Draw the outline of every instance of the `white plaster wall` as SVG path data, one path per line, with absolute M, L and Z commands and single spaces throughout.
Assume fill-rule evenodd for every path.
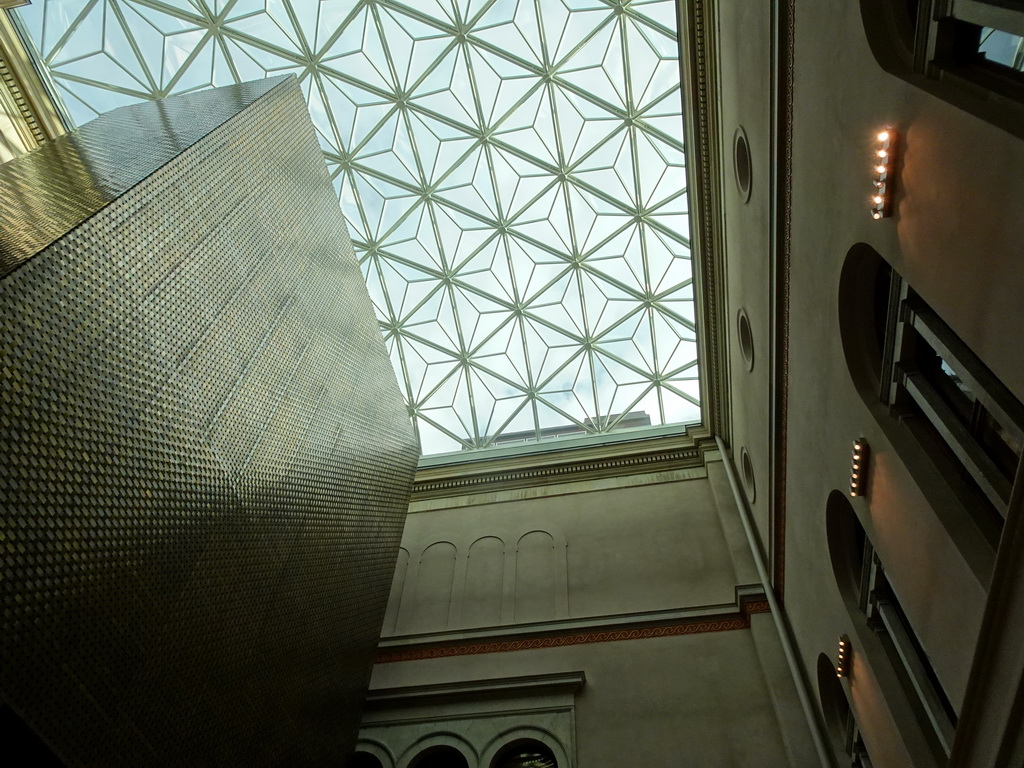
M 740 630 L 693 635 L 613 642 L 376 665 L 370 689 L 580 670 L 585 670 L 587 683 L 575 699 L 577 765 L 587 768 L 620 768 L 624 766 L 685 766 L 689 768 L 709 768 L 807 766 L 791 762 L 774 713 L 768 686 L 750 630 Z
M 790 321 L 785 603 L 805 666 L 813 675 L 819 651 L 835 656 L 836 637 L 853 629 L 834 582 L 826 544 L 824 513 L 827 494 L 848 484 L 851 439 L 865 435 L 873 448 L 869 496 L 853 502 L 884 563 L 891 582 L 950 699 L 958 706 L 965 689 L 985 599 L 985 586 L 967 564 L 906 467 L 858 395 L 848 373 L 839 336 L 837 290 L 844 257 L 853 244 L 866 242 L 886 258 L 1019 398 L 1024 397 L 1024 359 L 1017 340 L 1024 323 L 1024 263 L 1019 255 L 1024 236 L 1024 142 L 883 72 L 868 49 L 858 3 L 841 0 L 796 0 Z M 718 2 L 722 68 L 722 145 L 729 150 L 736 122 L 745 124 L 754 154 L 754 192 L 746 207 L 737 201 L 729 152 L 723 172 L 726 213 L 729 306 L 746 306 L 754 325 L 755 345 L 766 343 L 762 311 L 773 291 L 766 262 L 767 224 L 758 195 L 766 195 L 771 152 L 763 133 L 770 98 L 766 83 L 772 1 L 754 0 L 742 3 Z M 875 766 L 929 765 L 930 761 L 890 668 L 875 666 L 856 648 L 851 698 Z M 894 216 L 881 222 L 870 219 L 871 141 L 876 129 L 890 123 L 902 131 L 904 152 L 898 171 Z M 739 369 L 734 348 L 732 388 L 735 445 L 756 444 L 769 427 L 769 383 Z M 770 459 L 751 448 L 756 471 Z
M 594 491 L 581 484 L 569 494 L 410 514 L 407 523 L 383 636 L 611 615 L 732 603 L 736 585 L 756 580 L 748 568 L 739 582 L 733 559 L 734 545 L 728 543 L 711 483 L 706 478 Z

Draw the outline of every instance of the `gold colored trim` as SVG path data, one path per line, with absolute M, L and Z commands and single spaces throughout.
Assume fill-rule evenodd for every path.
M 0 11 L 0 104 L 13 123 L 18 138 L 26 149 L 31 149 L 66 132 L 66 128 L 57 108 L 33 65 L 31 57 L 22 42 L 7 11 Z

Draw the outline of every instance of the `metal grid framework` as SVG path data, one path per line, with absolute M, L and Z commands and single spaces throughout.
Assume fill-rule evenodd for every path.
M 491 445 L 499 435 L 538 439 L 568 424 L 582 433 L 609 432 L 627 412 L 646 411 L 655 425 L 700 421 L 700 405 L 674 0 L 451 0 L 335 2 L 48 0 L 17 12 L 73 121 L 81 122 L 122 104 L 281 73 L 297 74 L 371 293 L 388 349 L 426 454 Z

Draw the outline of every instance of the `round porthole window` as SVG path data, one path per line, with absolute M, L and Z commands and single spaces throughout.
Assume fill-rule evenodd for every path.
M 734 135 L 733 160 L 736 183 L 742 203 L 747 203 L 751 195 L 752 167 L 751 155 L 748 141 L 743 126 L 738 126 Z
M 749 503 L 754 503 L 756 496 L 756 492 L 754 472 L 749 454 L 745 447 L 741 447 L 740 452 L 740 469 L 742 480 L 747 496 Z
M 742 358 L 748 371 L 752 371 L 754 364 L 754 348 L 750 323 L 745 310 L 741 308 L 738 313 L 737 318 L 737 336 L 739 348 Z

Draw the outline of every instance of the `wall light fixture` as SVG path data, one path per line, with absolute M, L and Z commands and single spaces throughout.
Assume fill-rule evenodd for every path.
M 865 492 L 870 448 L 865 439 L 861 437 L 853 441 L 851 460 L 850 496 L 854 497 L 863 496 Z
M 852 661 L 852 651 L 850 641 L 848 636 L 844 634 L 839 636 L 838 643 L 836 673 L 838 678 L 849 677 Z
M 876 133 L 875 140 L 875 149 L 873 159 L 873 189 L 871 197 L 871 214 L 874 219 L 879 219 L 887 217 L 891 214 L 891 206 L 895 180 L 894 175 L 896 154 L 898 147 L 898 134 L 892 126 L 885 126 Z

